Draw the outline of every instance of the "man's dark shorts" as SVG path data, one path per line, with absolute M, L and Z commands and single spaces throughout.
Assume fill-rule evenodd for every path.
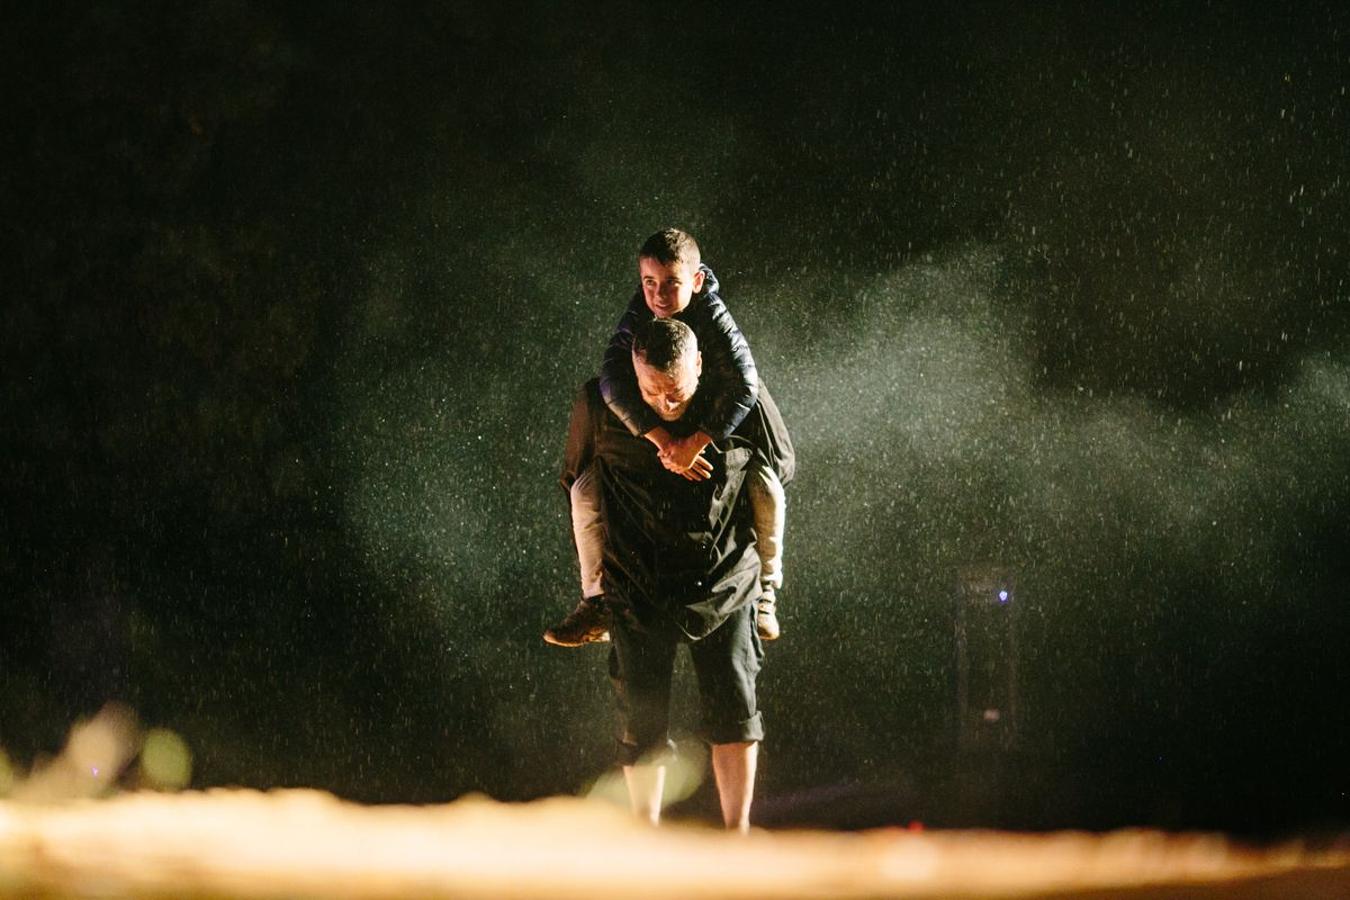
M 619 706 L 619 764 L 632 765 L 653 752 L 670 749 L 669 716 L 674 656 L 678 643 L 688 643 L 699 687 L 702 720 L 699 735 L 711 744 L 760 741 L 764 734 L 762 717 L 757 707 L 755 685 L 763 660 L 763 649 L 754 624 L 754 604 L 746 604 L 704 638 L 693 642 L 683 641 L 671 634 L 658 634 L 641 630 L 617 610 L 611 628 L 610 673 Z

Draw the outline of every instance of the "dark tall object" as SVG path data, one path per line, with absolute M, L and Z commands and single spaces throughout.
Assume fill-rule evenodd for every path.
M 963 752 L 982 752 L 1015 749 L 1018 738 L 1017 604 L 1012 570 L 996 564 L 971 565 L 958 572 L 955 594 L 957 713 L 958 747 Z

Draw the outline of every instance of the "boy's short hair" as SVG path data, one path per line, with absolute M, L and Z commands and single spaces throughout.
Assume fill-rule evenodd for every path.
M 670 372 L 689 354 L 698 352 L 696 335 L 690 327 L 677 319 L 655 317 L 640 325 L 633 337 L 632 353 L 649 366 L 661 372 Z
M 669 227 L 657 232 L 649 237 L 642 245 L 638 254 L 638 259 L 649 258 L 654 259 L 664 265 L 670 265 L 676 262 L 687 264 L 694 270 L 698 270 L 701 260 L 699 247 L 692 235 L 679 229 Z

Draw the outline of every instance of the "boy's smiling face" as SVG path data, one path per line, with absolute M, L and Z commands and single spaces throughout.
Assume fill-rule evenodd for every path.
M 641 257 L 639 261 L 639 272 L 645 303 L 654 316 L 665 318 L 681 313 L 689 304 L 694 293 L 702 289 L 705 276 L 700 268 L 678 260 L 667 265 L 652 257 Z

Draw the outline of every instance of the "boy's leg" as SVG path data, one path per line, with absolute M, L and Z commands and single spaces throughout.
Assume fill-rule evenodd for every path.
M 776 615 L 777 590 L 783 585 L 782 555 L 786 502 L 785 491 L 773 468 L 767 465 L 758 465 L 751 473 L 749 481 L 749 493 L 756 533 L 756 548 L 761 564 L 761 581 L 762 595 L 758 605 L 757 625 L 761 639 L 772 640 L 779 636 L 780 630 Z
M 602 563 L 604 532 L 600 509 L 599 486 L 593 467 L 587 467 L 573 483 L 570 489 L 570 506 L 574 540 L 577 548 L 582 594 L 583 598 L 593 598 L 602 595 Z
M 544 640 L 555 645 L 570 647 L 608 640 L 608 613 L 604 603 L 601 573 L 604 533 L 600 512 L 598 485 L 593 468 L 587 467 L 570 487 L 570 504 L 574 539 L 579 560 L 582 598 L 573 611 L 560 622 L 545 631 Z

